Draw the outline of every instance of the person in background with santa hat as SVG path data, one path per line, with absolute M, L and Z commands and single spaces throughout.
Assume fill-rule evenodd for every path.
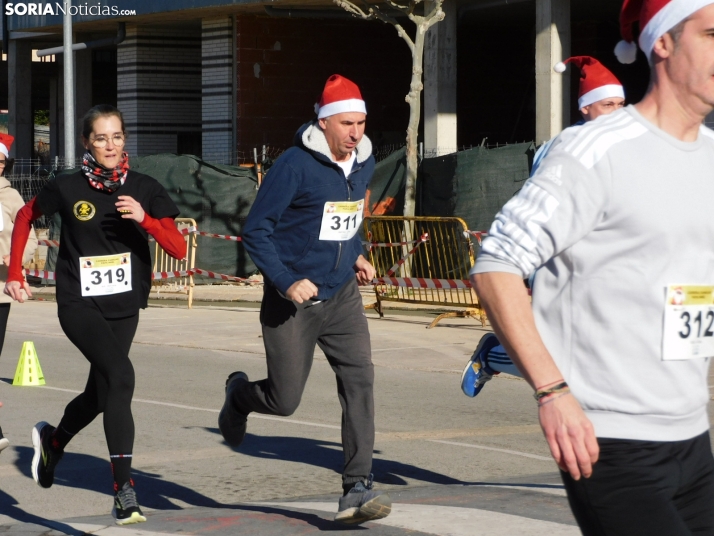
M 595 58 L 588 56 L 573 56 L 553 66 L 556 72 L 563 73 L 569 63 L 578 67 L 581 73 L 578 103 L 582 119 L 564 131 L 566 137 L 571 135 L 573 131 L 588 122 L 612 113 L 622 108 L 625 103 L 624 87 L 614 74 Z M 493 376 L 502 372 L 521 377 L 521 373 L 513 363 L 507 352 L 494 333 L 487 333 L 480 340 L 475 351 L 463 371 L 460 385 L 463 393 L 470 397 L 475 397 L 480 393 L 484 386 Z M 531 171 L 531 177 L 535 174 L 541 163 L 551 150 L 560 143 L 563 132 L 542 145 L 535 154 Z M 535 272 L 529 277 L 529 288 L 533 287 Z
M 11 237 L 17 213 L 25 204 L 21 196 L 4 176 L 9 162 L 9 151 L 14 140 L 13 136 L 0 133 L 0 204 L 2 215 L 0 222 L 0 256 L 2 260 L 0 267 L 0 283 L 4 284 L 7 278 L 10 261 Z M 12 299 L 8 296 L 0 293 L 0 352 L 2 351 Z M 32 229 L 23 255 L 23 264 L 31 260 L 37 247 L 38 242 L 34 229 Z M 8 439 L 3 436 L 2 430 L 0 427 L 0 451 L 4 450 L 9 444 Z
M 714 108 L 714 0 L 625 0 L 620 17 L 624 42 L 615 49 L 621 60 L 634 61 L 636 54 L 632 26 L 639 21 L 639 46 L 651 65 L 651 85 L 642 101 L 565 134 L 521 191 L 500 210 L 480 253 L 471 280 L 502 343 L 535 392 L 541 426 L 564 483 L 571 508 L 584 535 L 714 535 L 714 461 L 710 441 L 708 372 L 714 348 L 713 314 L 705 299 L 714 291 L 714 220 L 711 216 L 711 200 L 714 196 L 714 134 L 702 121 Z M 531 302 L 521 280 L 538 268 Z M 669 299 L 678 288 L 686 295 L 679 306 Z M 673 213 L 671 206 L 687 207 Z
M 583 118 L 570 128 L 576 128 L 587 122 L 591 121 L 620 109 L 625 105 L 625 95 L 624 88 L 616 76 L 597 59 L 590 56 L 573 56 L 555 65 L 554 70 L 559 73 L 565 72 L 567 63 L 574 64 L 581 72 L 578 99 L 578 107 Z M 558 135 L 542 145 L 535 154 L 531 171 L 531 176 L 535 174 L 540 164 L 561 137 Z
M 375 432 L 373 391 L 374 373 L 371 357 L 370 336 L 358 285 L 371 283 L 376 271 L 364 257 L 358 231 L 361 223 L 363 202 L 375 165 L 371 143 L 365 135 L 366 105 L 356 84 L 339 75 L 332 75 L 327 81 L 317 109 L 317 118 L 298 129 L 294 146 L 278 158 L 263 182 L 243 228 L 243 244 L 266 280 L 260 315 L 268 372 L 266 379 L 251 383 L 244 372 L 233 372 L 226 381 L 225 402 L 219 416 L 219 427 L 226 443 L 237 448 L 245 437 L 248 413 L 255 412 L 272 415 L 289 416 L 297 409 L 311 368 L 315 346 L 319 345 L 336 375 L 338 395 L 342 409 L 342 441 L 345 461 L 342 482 L 344 494 L 339 503 L 335 521 L 352 524 L 383 518 L 391 512 L 391 500 L 387 494 L 373 490 L 371 471 Z

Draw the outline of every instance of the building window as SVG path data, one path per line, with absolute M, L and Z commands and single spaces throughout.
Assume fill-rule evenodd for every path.
M 33 49 L 32 52 L 32 62 L 55 62 L 55 55 L 46 56 L 40 57 L 37 55 L 38 49 Z M 6 56 L 7 55 L 3 54 L 3 61 L 5 61 Z

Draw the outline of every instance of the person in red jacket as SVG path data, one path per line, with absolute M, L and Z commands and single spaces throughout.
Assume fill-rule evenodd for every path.
M 44 489 L 52 486 L 56 467 L 70 439 L 102 413 L 113 475 L 115 496 L 113 514 L 118 525 L 147 521 L 139 506 L 130 473 L 134 438 L 134 425 L 131 408 L 134 385 L 134 372 L 129 353 L 139 320 L 139 309 L 146 308 L 151 282 L 151 260 L 147 235 L 152 235 L 168 254 L 179 259 L 185 257 L 187 248 L 184 237 L 177 230 L 173 220 L 180 212 L 164 188 L 155 179 L 130 170 L 128 154 L 122 151 L 127 138 L 121 111 L 109 105 L 98 105 L 88 111 L 83 120 L 82 140 L 86 150 L 80 171 L 58 176 L 18 212 L 12 236 L 11 257 L 5 293 L 19 302 L 23 301 L 22 289 L 31 297 L 31 289 L 23 277 L 21 259 L 32 221 L 43 215 L 60 214 L 62 221 L 60 244 L 56 268 L 58 317 L 63 331 L 90 363 L 89 377 L 84 391 L 68 404 L 61 420 L 56 428 L 45 422 L 37 423 L 32 432 L 34 455 L 31 469 L 34 480 Z

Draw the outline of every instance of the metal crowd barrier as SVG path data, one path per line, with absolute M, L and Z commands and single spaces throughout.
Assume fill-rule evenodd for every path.
M 168 255 L 159 244 L 155 241 L 155 250 L 154 261 L 152 272 L 162 272 L 189 271 L 195 269 L 195 262 L 197 243 L 196 233 L 188 233 L 184 236 L 187 243 L 187 254 L 185 260 L 177 260 Z M 170 292 L 186 292 L 188 296 L 188 309 L 192 308 L 194 285 L 193 275 L 188 275 L 180 278 L 168 280 L 152 280 L 152 286 L 158 291 L 164 290 Z M 196 228 L 196 220 L 189 218 L 176 218 L 175 222 L 179 231 L 192 227 Z
M 416 278 L 431 280 L 467 281 L 475 259 L 472 243 L 466 232 L 468 228 L 464 219 L 453 217 L 411 217 L 373 216 L 364 219 L 365 236 L 370 244 L 370 260 L 377 272 L 377 277 Z M 441 313 L 428 327 L 433 328 L 442 318 L 457 317 L 477 317 L 483 326 L 486 321 L 486 314 L 472 288 L 417 288 L 382 284 L 375 285 L 376 303 L 366 307 L 376 309 L 381 318 L 385 315 L 381 303 L 387 301 L 438 306 L 459 309 Z

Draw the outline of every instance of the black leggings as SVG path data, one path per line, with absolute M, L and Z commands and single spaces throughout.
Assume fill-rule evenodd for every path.
M 68 338 L 83 354 L 91 364 L 88 380 L 84 391 L 68 404 L 59 426 L 66 433 L 74 435 L 91 423 L 100 413 L 104 413 L 104 429 L 110 455 L 131 454 L 134 440 L 134 424 L 131 408 L 135 379 L 133 367 L 129 358 L 129 353 L 138 324 L 139 315 L 117 319 L 104 318 L 98 310 L 88 307 L 81 309 L 61 310 L 58 315 L 61 326 Z
M 6 330 L 7 322 L 9 316 L 11 303 L 0 303 L 0 354 L 3 348 Z M 3 438 L 2 428 L 0 428 L 0 438 Z
M 0 354 L 3 348 L 6 330 L 11 304 L 9 303 L 0 303 Z

